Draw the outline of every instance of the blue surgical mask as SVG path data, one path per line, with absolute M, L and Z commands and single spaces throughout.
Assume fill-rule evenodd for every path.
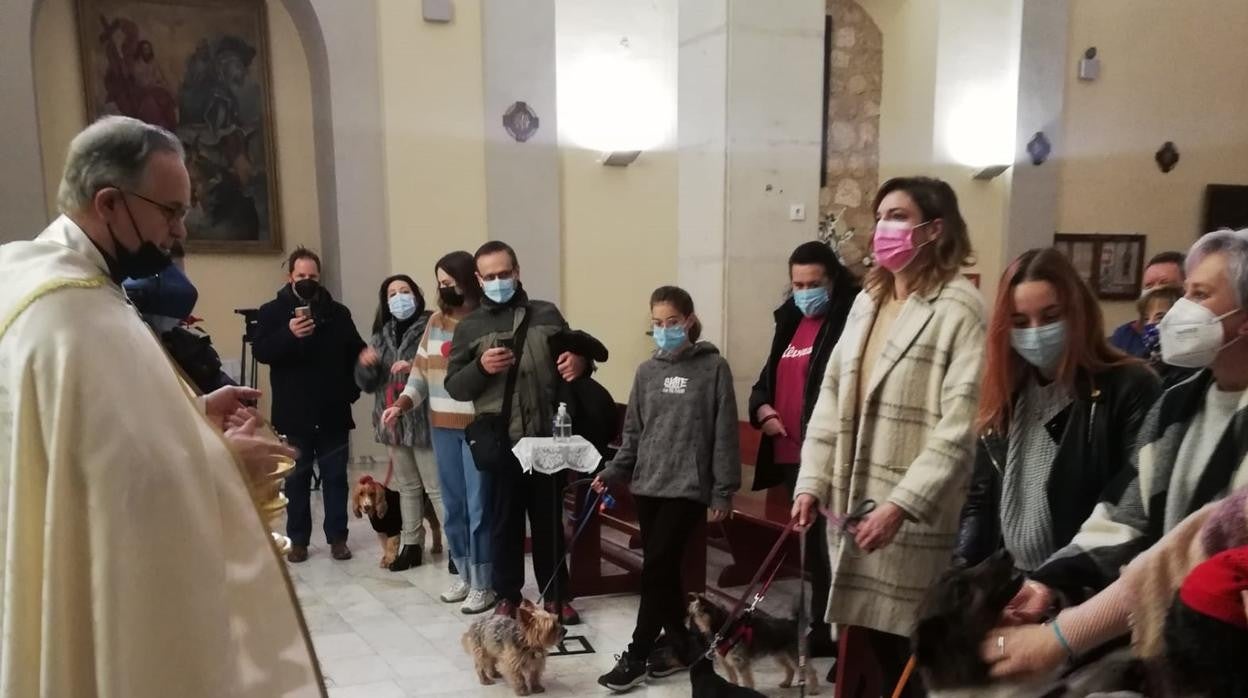
M 652 329 L 653 338 L 658 349 L 668 353 L 673 352 L 682 347 L 687 343 L 688 339 L 686 328 L 682 326 L 678 326 L 669 328 L 654 326 Z
M 795 304 L 806 318 L 821 316 L 829 303 L 829 295 L 828 290 L 824 285 L 816 288 L 793 290 L 793 297 Z
M 407 320 L 415 314 L 417 305 L 413 294 L 401 292 L 389 297 L 388 304 L 391 314 L 397 319 L 401 321 Z
M 516 290 L 516 281 L 512 278 L 504 278 L 485 281 L 483 285 L 483 289 L 486 296 L 492 301 L 500 305 L 508 303 L 514 295 Z
M 1015 328 L 1011 329 L 1011 343 L 1014 349 L 1029 363 L 1050 377 L 1056 369 L 1065 349 L 1066 343 L 1066 328 L 1064 320 L 1060 320 L 1038 327 Z

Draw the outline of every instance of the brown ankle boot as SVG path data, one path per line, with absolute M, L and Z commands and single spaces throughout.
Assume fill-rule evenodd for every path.
M 352 553 L 345 541 L 331 543 L 331 554 L 334 560 L 344 561 L 352 559 Z

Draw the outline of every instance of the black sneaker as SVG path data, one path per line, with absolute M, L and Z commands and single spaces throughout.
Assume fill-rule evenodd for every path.
M 646 661 L 630 659 L 627 651 L 620 655 L 616 655 L 617 663 L 614 669 L 598 678 L 598 683 L 615 693 L 621 693 L 629 691 L 645 681 L 646 675 Z
M 663 646 L 652 651 L 646 661 L 647 674 L 649 678 L 658 679 L 667 677 L 688 669 L 687 665 L 680 661 L 675 650 L 671 647 Z

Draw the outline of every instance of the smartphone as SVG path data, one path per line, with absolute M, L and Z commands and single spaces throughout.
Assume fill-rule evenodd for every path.
M 494 345 L 495 348 L 502 348 L 514 352 L 514 337 L 500 337 L 495 340 Z
M 312 310 L 310 306 L 297 306 L 294 312 L 296 318 L 306 319 L 310 319 Z

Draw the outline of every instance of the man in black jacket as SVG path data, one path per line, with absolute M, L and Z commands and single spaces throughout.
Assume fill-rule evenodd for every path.
M 751 425 L 763 432 L 755 464 L 754 491 L 784 485 L 790 498 L 794 495 L 802 439 L 819 393 L 828 360 L 844 328 L 850 308 L 859 291 L 858 284 L 827 244 L 812 240 L 797 247 L 789 258 L 791 295 L 775 312 L 775 331 L 769 358 L 751 392 L 748 412 Z M 835 656 L 835 648 L 825 616 L 831 581 L 823 523 L 817 523 L 807 531 L 808 569 L 812 578 L 810 647 L 812 656 Z
M 475 255 L 478 277 L 485 293 L 481 306 L 461 322 L 454 335 L 444 387 L 455 400 L 472 401 L 477 415 L 502 414 L 507 381 L 518 351 L 520 358 L 510 410 L 509 438 L 512 444 L 527 436 L 551 436 L 554 405 L 560 382 L 571 382 L 585 374 L 587 363 L 584 357 L 567 351 L 555 356 L 551 339 L 567 331 L 567 324 L 557 307 L 549 302 L 529 299 L 519 282 L 520 269 L 514 250 L 505 243 L 495 241 L 484 244 Z M 524 539 L 526 511 L 532 535 L 533 565 L 539 588 L 557 588 L 562 596 L 567 590 L 566 570 L 558 564 L 562 557 L 560 477 L 535 473 L 524 473 L 516 460 L 493 472 L 491 509 L 494 586 L 500 601 L 495 613 L 513 616 L 519 606 L 524 582 Z M 562 604 L 561 616 L 566 625 L 579 623 L 579 617 L 569 604 Z M 521 348 L 514 345 L 515 335 L 526 314 L 528 318 Z M 555 598 L 546 598 L 547 610 L 553 610 Z M 559 581 L 549 581 L 558 569 Z
M 270 366 L 273 426 L 300 452 L 295 471 L 285 482 L 285 494 L 289 498 L 287 532 L 293 545 L 287 559 L 294 563 L 306 561 L 311 533 L 310 486 L 314 461 L 321 474 L 325 514 L 324 531 L 335 560 L 350 560 L 347 522 L 349 433 L 354 427 L 350 406 L 360 395 L 352 374 L 360 352 L 366 347 L 344 305 L 336 302 L 320 284 L 320 259 L 314 252 L 300 246 L 288 257 L 289 284 L 280 288 L 275 299 L 261 306 L 253 348 L 255 359 Z

